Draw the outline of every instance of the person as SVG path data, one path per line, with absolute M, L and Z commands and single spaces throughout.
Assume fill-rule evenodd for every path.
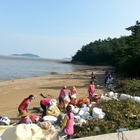
M 70 89 L 69 96 L 70 100 L 73 98 L 77 99 L 76 98 L 76 94 L 77 90 L 75 86 L 74 86 Z
M 105 77 L 105 85 L 106 85 L 108 80 L 110 76 L 109 72 Z
M 34 95 L 29 95 L 28 97 L 23 100 L 20 104 L 18 108 L 19 113 L 21 113 L 21 111 L 26 110 L 28 113 L 29 104 L 30 106 L 31 101 L 35 99 Z
M 66 105 L 64 99 L 67 94 L 66 92 L 66 88 L 68 87 L 64 86 L 63 86 L 60 92 L 59 97 L 59 106 L 62 102 L 63 104 L 64 109 Z
M 105 72 L 105 78 L 109 73 L 109 71 L 107 69 Z
M 88 88 L 88 94 L 90 101 L 91 102 L 92 102 L 94 94 L 95 94 L 95 86 L 93 81 L 90 81 L 90 84 Z
M 60 130 L 61 130 L 58 135 L 58 140 L 62 139 L 60 138 L 66 135 L 67 136 L 67 140 L 71 140 L 72 136 L 74 132 L 74 114 L 72 112 L 72 108 L 69 104 L 66 108 L 67 113 L 66 114 L 62 122 Z
M 32 114 L 31 116 L 30 114 L 30 118 L 33 124 L 34 122 L 35 124 L 39 121 L 43 119 L 42 118 L 40 115 Z
M 95 80 L 96 77 L 94 72 L 92 72 L 91 75 L 91 80 Z
M 40 101 L 40 105 L 43 110 L 42 115 L 42 119 L 45 115 L 46 117 L 46 112 L 48 108 L 52 105 L 56 105 L 57 101 L 54 99 L 49 99 L 45 98 Z
M 106 85 L 105 83 L 106 87 L 109 87 L 109 85 L 113 85 L 114 81 L 114 77 L 110 74 L 109 74 L 107 79 L 106 80 Z
M 32 123 L 32 119 L 31 121 L 29 114 L 26 110 L 22 110 L 20 113 L 21 120 L 20 118 L 20 121 L 16 124 L 24 124 L 22 123 L 27 124 L 31 124 Z

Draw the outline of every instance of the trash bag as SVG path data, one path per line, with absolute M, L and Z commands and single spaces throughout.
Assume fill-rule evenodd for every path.
M 102 109 L 95 107 L 94 107 L 92 111 L 92 114 L 93 118 L 98 119 L 103 119 L 105 116 L 105 114 L 102 110 Z
M 56 117 L 60 115 L 60 113 L 61 113 L 59 109 L 56 105 L 53 105 L 49 107 L 46 112 L 46 115 L 56 116 Z

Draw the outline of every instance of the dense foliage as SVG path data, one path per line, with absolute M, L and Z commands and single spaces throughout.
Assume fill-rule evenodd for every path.
M 72 62 L 80 62 L 92 65 L 111 65 L 115 66 L 116 70 L 119 74 L 123 74 L 124 76 L 139 77 L 140 79 L 140 22 L 138 21 L 136 21 L 136 25 L 126 28 L 126 30 L 131 31 L 131 35 L 129 36 L 122 36 L 119 38 L 113 38 L 115 39 L 108 38 L 104 40 L 99 39 L 98 41 L 95 41 L 88 44 L 84 46 L 82 46 L 81 50 L 78 50 L 74 56 L 72 58 Z
M 128 94 L 132 96 L 140 96 L 140 80 L 132 79 L 123 79 L 125 80 L 120 80 L 116 81 L 116 88 L 118 93 L 123 93 Z

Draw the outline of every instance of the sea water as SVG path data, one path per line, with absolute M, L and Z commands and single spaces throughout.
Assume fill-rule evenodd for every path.
M 0 56 L 0 81 L 12 80 L 16 79 L 20 79 L 34 77 L 43 76 L 51 74 L 53 72 L 60 74 L 67 73 L 75 71 L 78 66 L 66 63 L 62 63 L 62 61 L 63 60 L 42 59 L 44 58 L 34 58 L 16 57 L 10 57 Z

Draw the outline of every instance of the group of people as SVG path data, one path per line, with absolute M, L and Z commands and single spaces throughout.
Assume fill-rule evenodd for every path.
M 19 122 L 16 124 L 26 123 L 24 124 L 29 124 L 34 123 L 45 116 L 46 116 L 46 112 L 48 108 L 52 105 L 56 105 L 57 107 L 57 103 L 56 99 L 52 99 L 44 98 L 40 101 L 40 106 L 43 110 L 42 114 L 41 116 L 35 115 L 33 116 L 29 115 L 28 110 L 29 110 L 29 106 L 31 102 L 31 101 L 35 99 L 34 95 L 29 95 L 27 98 L 23 99 L 23 100 L 18 107 L 18 111 L 21 118 Z M 63 86 L 61 90 L 60 89 L 59 100 L 59 104 L 63 103 L 64 105 L 64 107 L 67 113 L 66 114 L 61 125 L 60 130 L 61 130 L 59 134 L 58 135 L 58 139 L 66 134 L 68 139 L 71 139 L 71 137 L 74 132 L 74 114 L 72 113 L 72 109 L 70 105 L 67 105 L 66 107 L 64 99 L 66 95 L 71 99 L 72 98 L 76 98 L 76 93 L 77 91 L 74 85 L 70 90 L 70 91 L 67 95 L 66 91 L 67 86 Z
M 60 132 L 58 135 L 58 139 L 66 134 L 68 139 L 72 139 L 71 138 L 74 132 L 74 115 L 72 112 L 72 107 L 68 104 L 66 104 L 66 97 L 70 99 L 70 100 L 78 98 L 77 97 L 77 90 L 75 86 L 72 86 L 68 92 L 67 91 L 67 86 L 63 86 L 58 96 L 58 105 L 56 99 L 52 99 L 46 98 L 46 97 L 42 95 L 43 99 L 40 100 L 40 106 L 42 109 L 42 114 L 40 115 L 33 115 L 29 114 L 29 108 L 30 104 L 35 98 L 35 96 L 31 94 L 27 98 L 23 99 L 21 103 L 19 104 L 18 108 L 19 116 L 22 118 L 15 124 L 27 124 L 36 123 L 40 120 L 45 116 L 48 114 L 46 113 L 52 105 L 57 106 L 59 109 L 59 105 L 62 105 L 64 110 L 66 111 L 66 114 L 60 127 Z M 93 97 L 96 95 L 96 91 L 94 83 L 95 78 L 95 73 L 92 72 L 91 77 L 91 79 L 87 90 L 88 94 L 88 97 L 91 103 L 93 101 Z M 7 118 L 3 117 L 0 117 L 0 123 L 2 124 L 4 123 L 8 125 L 10 124 L 10 122 Z
M 60 140 L 63 136 L 67 135 L 67 139 L 70 140 L 74 132 L 74 114 L 72 112 L 72 108 L 69 104 L 66 108 L 67 113 L 66 114 L 61 125 L 59 129 L 60 129 L 60 132 L 58 134 L 58 140 Z M 33 99 L 33 95 L 28 96 L 30 97 L 24 99 L 21 104 L 20 104 L 18 109 L 21 117 L 21 119 L 17 124 L 23 123 L 28 124 L 35 123 L 35 121 L 37 121 L 41 118 L 42 118 L 41 116 L 37 116 L 37 115 L 31 118 L 31 115 L 30 118 L 28 112 L 29 102 L 31 102 Z M 56 103 L 54 99 L 50 100 L 48 99 L 44 99 L 40 101 L 40 104 L 43 109 L 46 110 L 46 108 L 48 108 L 51 104 L 55 104 Z M 27 102 L 25 103 L 27 103 L 24 108 L 23 107 L 23 103 Z M 43 115 L 47 115 L 44 113 L 47 113 L 43 111 Z M 22 110 L 21 111 L 21 106 L 22 106 L 22 108 L 26 110 Z
M 66 105 L 65 100 L 66 95 L 70 100 L 74 98 L 76 99 L 77 90 L 75 86 L 72 86 L 69 92 L 67 94 L 67 87 L 65 86 L 64 85 L 60 91 L 58 98 L 58 105 L 56 100 L 57 99 L 49 99 L 44 97 L 40 102 L 40 107 L 41 107 L 43 111 L 41 116 L 37 116 L 37 115 L 31 118 L 31 116 L 29 117 L 28 111 L 31 101 L 35 99 L 34 95 L 30 95 L 21 102 L 18 108 L 18 111 L 21 117 L 21 120 L 16 124 L 24 123 L 29 124 L 34 123 L 34 122 L 39 120 L 39 119 L 44 117 L 45 115 L 46 117 L 46 112 L 49 107 L 53 105 L 59 106 L 61 104 L 63 104 L 63 106 L 67 113 L 64 119 L 60 128 L 62 130 L 58 135 L 58 137 L 62 137 L 63 135 L 67 135 L 69 140 L 74 132 L 73 128 L 74 126 L 74 116 L 72 112 L 72 109 L 70 105 Z M 92 103 L 93 97 L 95 94 L 95 87 L 94 82 L 95 81 L 91 80 L 87 92 L 88 90 L 88 97 Z
M 69 97 L 70 101 L 73 97 L 74 98 L 76 99 L 77 90 L 75 86 L 73 86 L 70 90 L 68 94 L 67 93 L 67 89 L 66 91 L 67 87 L 65 86 L 64 85 L 60 91 L 58 99 L 59 97 L 59 105 L 58 106 L 62 104 L 63 104 L 63 106 L 64 110 L 67 105 L 65 99 L 67 97 Z
M 68 93 L 67 92 L 67 86 L 63 86 L 60 91 L 58 97 L 58 105 L 56 99 L 51 99 L 47 98 L 42 94 L 43 99 L 40 100 L 40 106 L 42 109 L 42 114 L 40 115 L 30 115 L 28 110 L 29 110 L 30 103 L 35 99 L 35 97 L 34 95 L 30 95 L 22 101 L 18 107 L 18 111 L 21 118 L 19 122 L 17 124 L 25 123 L 26 124 L 36 123 L 37 121 L 42 119 L 43 117 L 47 115 L 46 113 L 49 108 L 53 105 L 57 106 L 62 105 L 66 112 L 66 114 L 60 127 L 60 132 L 58 135 L 58 139 L 66 134 L 68 139 L 72 139 L 71 138 L 74 132 L 74 115 L 72 112 L 72 107 L 68 104 L 66 104 L 65 99 L 67 96 L 70 100 L 78 98 L 77 97 L 77 90 L 75 86 L 72 86 Z M 93 100 L 95 96 L 96 98 L 96 90 L 94 82 L 96 82 L 96 74 L 97 73 L 93 72 L 91 73 L 91 77 L 89 85 L 87 89 L 88 97 L 91 103 Z M 109 80 L 111 81 L 112 80 L 113 82 L 113 75 L 107 70 L 106 69 L 104 80 L 105 80 L 105 84 L 108 84 Z M 0 118 L 0 119 L 5 121 L 5 118 Z

